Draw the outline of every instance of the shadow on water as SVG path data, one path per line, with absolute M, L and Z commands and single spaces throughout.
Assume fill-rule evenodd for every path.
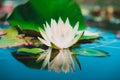
M 40 69 L 43 61 L 42 61 L 38 63 L 37 64 L 36 60 L 38 56 L 39 55 L 31 55 L 27 54 L 29 55 L 25 54 L 17 54 L 16 52 L 12 52 L 13 57 L 17 60 L 22 63 L 26 66 L 31 68 Z
M 28 53 L 22 53 L 12 52 L 13 57 L 17 60 L 22 63 L 26 66 L 30 68 L 39 69 L 41 69 L 42 65 L 44 61 L 44 59 L 39 61 L 37 61 L 37 60 L 40 55 L 40 54 L 33 55 Z M 53 58 L 58 54 L 54 53 L 54 56 L 53 54 L 51 60 L 53 60 Z M 47 67 L 49 65 L 45 65 L 47 66 L 44 68 L 46 71 L 48 68 Z M 42 54 L 41 53 L 41 55 L 42 55 Z M 44 55 L 44 54 L 43 53 L 43 55 Z

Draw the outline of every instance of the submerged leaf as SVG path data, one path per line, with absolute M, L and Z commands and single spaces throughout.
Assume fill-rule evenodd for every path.
M 87 48 L 89 49 L 82 48 L 84 49 L 74 49 L 72 50 L 74 55 L 75 54 L 76 54 L 84 56 L 99 56 L 97 57 L 102 56 L 100 57 L 104 56 L 102 57 L 107 56 L 108 56 L 110 55 L 106 52 L 100 50 L 92 49 Z
M 21 48 L 16 51 L 18 52 L 22 52 L 34 54 L 40 54 L 38 53 L 45 51 L 43 49 L 37 48 L 30 48 L 32 49 L 28 48 Z

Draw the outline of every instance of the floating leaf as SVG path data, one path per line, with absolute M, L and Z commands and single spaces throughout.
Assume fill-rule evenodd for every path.
M 6 34 L 6 32 L 2 30 L 0 30 L 0 36 L 2 36 Z
M 40 31 L 38 29 L 38 25 L 32 22 L 28 22 L 27 20 L 27 22 L 23 20 L 19 20 L 21 21 L 14 19 L 16 20 L 13 19 L 11 20 L 9 20 L 9 22 L 12 26 L 19 25 L 20 29 L 25 30 L 31 30 Z
M 98 36 L 85 36 L 83 35 L 81 39 L 81 40 L 86 39 L 98 39 L 100 37 Z
M 12 27 L 10 28 L 5 31 L 7 34 L 0 39 L 0 48 L 4 48 L 11 47 L 21 46 L 25 44 L 26 42 L 24 40 L 17 37 L 18 35 L 18 33 L 15 27 Z
M 11 47 L 21 46 L 25 44 L 25 41 L 16 37 L 6 37 L 1 39 L 0 40 L 0 48 L 4 48 Z
M 23 52 L 33 54 L 40 54 L 38 53 L 45 51 L 43 49 L 37 48 L 21 48 L 16 51 L 18 52 Z
M 94 42 L 94 41 L 99 39 L 99 36 L 84 36 L 84 33 L 83 35 L 79 41 L 80 42 L 78 42 L 74 45 L 72 47 L 76 48 L 74 47 L 79 47 L 81 43 L 82 44 L 90 43 Z
M 49 22 L 50 22 L 51 18 L 53 18 L 58 21 L 58 18 L 61 17 L 65 22 L 66 18 L 69 18 L 71 25 L 74 26 L 78 20 L 80 22 L 80 26 L 79 29 L 82 30 L 86 28 L 86 25 L 85 25 L 81 11 L 78 5 L 72 0 L 39 0 L 33 1 L 35 0 L 29 0 L 29 2 L 27 4 L 23 5 L 20 6 L 15 9 L 13 13 L 9 19 L 9 22 L 13 25 L 19 24 L 22 28 L 27 29 L 32 29 L 37 30 L 38 28 L 36 27 L 40 26 L 43 27 L 43 23 L 44 25 L 46 21 Z
M 84 56 L 102 56 L 100 57 L 104 56 L 108 56 L 110 55 L 106 52 L 100 50 L 92 49 L 87 48 L 89 49 L 87 49 L 84 48 L 80 49 L 74 49 L 72 50 L 74 55 L 75 54 L 76 54 Z
M 11 27 L 5 30 L 7 33 L 5 36 L 6 37 L 14 37 L 18 36 L 18 32 L 14 26 Z

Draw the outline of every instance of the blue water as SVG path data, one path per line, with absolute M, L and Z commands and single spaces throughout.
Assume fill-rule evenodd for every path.
M 107 57 L 93 57 L 77 56 L 80 62 L 81 62 L 82 70 L 78 70 L 80 69 L 76 66 L 76 72 L 72 73 L 72 72 L 66 74 L 61 72 L 59 73 L 57 73 L 53 71 L 42 70 L 29 68 L 27 67 L 22 63 L 16 60 L 11 53 L 12 50 L 10 49 L 0 49 L 0 80 L 120 80 L 120 39 L 116 39 L 116 38 L 115 34 L 108 32 L 102 32 L 100 35 L 104 37 L 99 40 L 101 41 L 96 41 L 96 42 L 91 44 L 87 44 L 81 45 L 82 47 L 87 48 L 99 49 L 107 52 L 111 55 Z

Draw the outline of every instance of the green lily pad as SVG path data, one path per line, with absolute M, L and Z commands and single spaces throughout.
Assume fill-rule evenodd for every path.
M 6 37 L 1 39 L 0 40 L 0 48 L 4 48 L 11 47 L 21 46 L 25 44 L 25 41 L 16 37 Z
M 18 32 L 15 27 L 12 27 L 6 30 L 6 32 L 7 34 L 0 39 L 0 48 L 4 48 L 11 47 L 21 46 L 25 44 L 26 42 L 22 39 L 20 39 L 16 36 L 18 36 Z
M 20 48 L 16 51 L 19 52 L 23 52 L 33 54 L 40 54 L 38 53 L 45 51 L 43 49 L 37 48 Z
M 84 56 L 94 56 L 98 57 L 96 56 L 101 57 L 108 56 L 110 55 L 106 52 L 99 50 L 95 49 L 91 49 L 87 48 L 89 49 L 85 48 L 81 48 L 83 49 L 74 49 L 72 50 L 73 54 L 76 54 Z
M 81 39 L 81 40 L 88 39 L 86 40 L 90 39 L 88 40 L 93 39 L 98 39 L 100 37 L 98 36 L 85 36 L 83 35 Z
M 11 28 L 4 30 L 8 33 L 4 36 L 7 37 L 14 37 L 18 36 L 18 32 L 14 26 L 10 27 Z
M 71 25 L 74 26 L 78 20 L 80 23 L 79 31 L 80 30 L 82 30 L 86 28 L 86 27 L 81 11 L 79 7 L 74 1 L 75 0 L 39 0 L 33 1 L 35 0 L 29 0 L 29 2 L 24 5 L 22 5 L 16 8 L 13 13 L 9 19 L 9 23 L 10 21 L 11 25 L 14 25 L 19 24 L 22 28 L 27 29 L 31 29 L 38 30 L 37 26 L 43 27 L 43 24 L 45 24 L 46 20 L 49 24 L 52 17 L 53 18 L 54 18 L 57 22 L 59 17 L 60 17 L 65 21 L 67 17 L 68 19 L 69 17 Z

